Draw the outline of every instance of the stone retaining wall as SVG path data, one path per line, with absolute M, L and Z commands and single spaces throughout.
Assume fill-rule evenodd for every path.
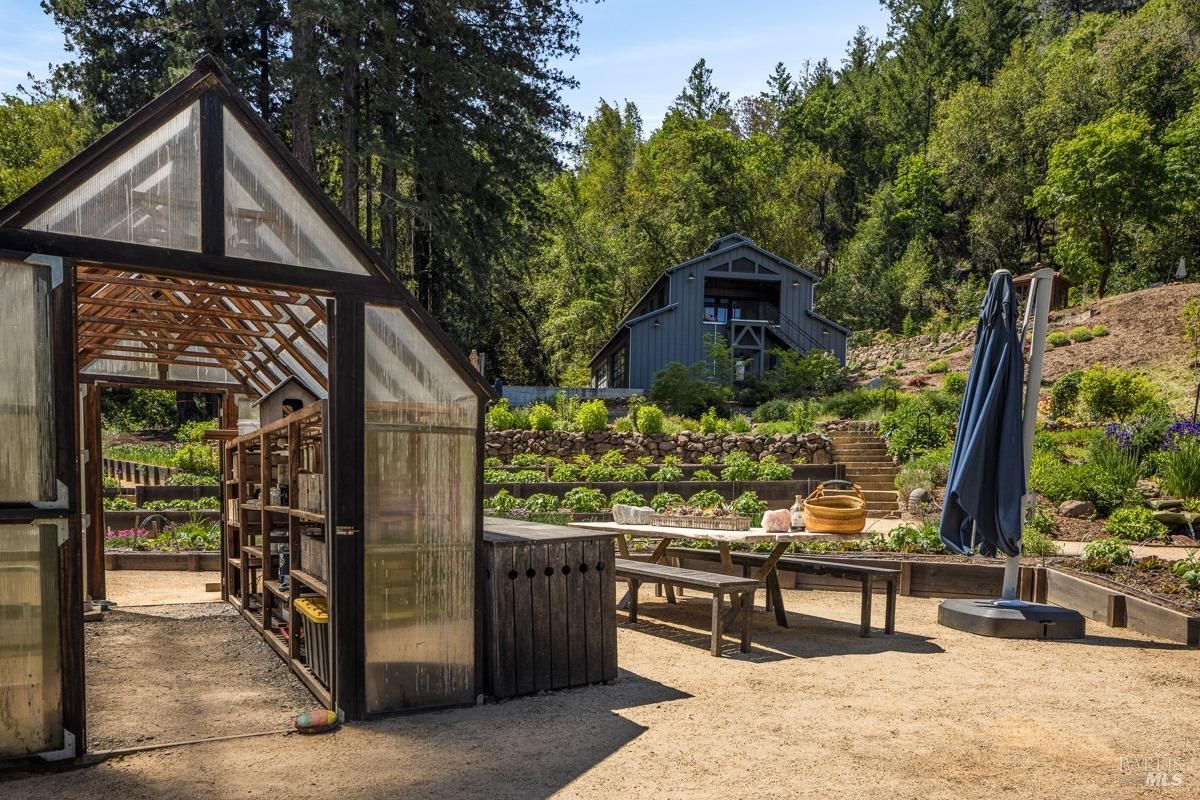
M 499 457 L 507 462 L 514 453 L 530 453 L 568 458 L 582 453 L 595 457 L 612 450 L 619 450 L 630 460 L 642 456 L 651 456 L 657 461 L 666 455 L 676 455 L 685 463 L 697 463 L 704 454 L 719 457 L 736 450 L 756 456 L 775 455 L 783 462 L 831 464 L 831 444 L 828 438 L 819 433 L 761 436 L 746 434 L 706 434 L 687 432 L 674 435 L 648 435 L 607 431 L 592 433 L 553 431 L 487 431 L 485 445 L 485 457 Z

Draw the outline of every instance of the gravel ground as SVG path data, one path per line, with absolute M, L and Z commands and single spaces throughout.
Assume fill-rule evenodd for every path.
M 220 582 L 220 572 L 159 571 L 141 570 L 107 571 L 105 577 L 107 598 L 117 603 L 120 608 L 186 603 L 220 602 L 220 592 L 207 592 L 204 585 L 209 582 Z
M 619 627 L 621 677 L 612 685 L 553 693 L 471 708 L 353 724 L 324 737 L 276 736 L 210 743 L 142 753 L 63 773 L 16 780 L 0 789 L 5 798 L 74 798 L 132 800 L 137 798 L 418 797 L 455 798 L 610 797 L 717 798 L 1062 798 L 1192 797 L 1200 795 L 1200 745 L 1193 733 L 1200 686 L 1195 679 L 1196 652 L 1088 622 L 1089 638 L 1079 642 L 1026 642 L 976 637 L 936 625 L 937 600 L 899 597 L 896 637 L 857 637 L 857 598 L 849 593 L 785 591 L 792 627 L 782 631 L 758 616 L 754 652 L 711 659 L 706 650 L 708 602 L 688 598 L 680 607 L 667 607 L 645 590 L 642 623 Z M 1181 788 L 1146 788 L 1145 757 L 1156 758 L 1183 781 Z M 190 709 L 209 683 L 183 681 Z M 167 711 L 149 697 L 142 702 L 145 715 Z

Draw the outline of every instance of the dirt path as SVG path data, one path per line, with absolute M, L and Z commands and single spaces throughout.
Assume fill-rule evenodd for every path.
M 219 583 L 221 579 L 220 572 L 162 571 L 137 570 L 119 570 L 106 572 L 106 592 L 108 599 L 114 601 L 121 608 L 187 603 L 221 602 L 220 592 L 208 592 L 205 588 L 206 583 Z
M 754 652 L 713 660 L 706 651 L 707 602 L 694 600 L 670 610 L 646 593 L 643 623 L 619 628 L 621 675 L 614 685 L 541 695 L 500 704 L 352 725 L 320 739 L 282 736 L 183 747 L 111 760 L 95 767 L 12 782 L 0 789 L 5 798 L 74 798 L 132 800 L 137 798 L 422 797 L 442 798 L 621 797 L 690 798 L 1069 798 L 1194 797 L 1200 792 L 1200 753 L 1193 714 L 1200 701 L 1196 653 L 1089 622 L 1090 639 L 1072 644 L 983 639 L 935 625 L 937 600 L 899 598 L 897 637 L 861 639 L 856 633 L 857 598 L 849 593 L 786 592 L 792 628 L 776 629 L 760 615 Z M 1174 760 L 1186 784 L 1180 789 L 1142 789 L 1146 770 L 1130 759 L 1148 756 Z
M 85 631 L 89 750 L 103 750 L 289 727 L 295 715 L 318 704 L 276 655 L 235 611 L 225 604 L 204 603 L 184 605 L 167 605 L 110 611 L 102 621 L 87 623 Z

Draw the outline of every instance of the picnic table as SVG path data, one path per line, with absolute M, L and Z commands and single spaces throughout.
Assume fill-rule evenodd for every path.
M 574 522 L 572 526 L 615 532 L 620 557 L 630 558 L 628 537 L 657 539 L 658 543 L 649 558 L 650 563 L 663 564 L 668 557 L 667 551 L 674 540 L 711 541 L 717 546 L 723 571 L 730 576 L 736 574 L 731 548 L 732 544 L 774 543 L 770 553 L 751 575 L 765 590 L 768 610 L 773 610 L 776 622 L 781 627 L 788 627 L 777 571 L 778 562 L 793 542 L 845 540 L 857 538 L 841 534 L 828 534 L 804 532 L 772 533 L 758 527 L 740 531 L 602 522 Z M 675 602 L 673 587 L 668 584 L 666 588 L 667 602 Z M 628 607 L 628 595 L 618 604 L 621 609 Z M 733 597 L 735 611 L 739 601 Z

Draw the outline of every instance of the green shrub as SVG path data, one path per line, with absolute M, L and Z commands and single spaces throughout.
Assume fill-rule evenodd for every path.
M 697 463 L 707 466 L 711 466 L 717 464 L 718 460 L 715 455 L 706 453 L 697 459 Z
M 651 404 L 644 404 L 637 410 L 636 423 L 637 430 L 646 435 L 663 434 L 665 430 L 665 413 L 658 407 Z
M 688 366 L 678 362 L 672 362 L 654 374 L 649 394 L 650 399 L 666 404 L 675 414 L 691 415 L 698 414 L 706 408 L 724 401 L 729 393 L 727 389 L 705 378 L 706 367 L 703 362 Z
M 774 399 L 760 405 L 754 409 L 752 416 L 753 422 L 776 422 L 785 421 L 790 418 L 791 411 L 789 401 L 782 399 Z
M 1133 371 L 1117 368 L 1108 368 L 1097 364 L 1085 371 L 1081 379 L 1079 395 L 1083 408 L 1089 417 L 1098 421 L 1115 419 L 1121 421 L 1149 402 L 1159 399 L 1157 390 L 1147 378 Z
M 948 361 L 942 359 L 929 362 L 926 366 L 927 373 L 936 374 L 946 373 L 949 369 Z
M 939 553 L 945 551 L 945 547 L 941 540 L 938 525 L 933 522 L 927 522 L 920 525 L 904 524 L 889 532 L 875 532 L 868 542 L 867 548 L 875 551 L 909 553 Z
M 484 459 L 483 463 L 484 469 L 496 469 L 503 466 L 503 462 L 501 458 L 493 456 Z
M 744 415 L 734 415 L 728 421 L 726 428 L 727 432 L 732 433 L 748 433 L 752 430 L 751 419 Z
M 606 507 L 606 496 L 597 489 L 586 487 L 577 487 L 568 491 L 563 498 L 563 505 L 574 513 L 595 513 Z
M 770 352 L 776 357 L 777 365 L 765 374 L 763 380 L 779 394 L 793 396 L 809 391 L 828 393 L 840 387 L 844 381 L 844 373 L 839 358 L 823 350 L 814 349 L 802 354 L 790 349 L 786 350 L 777 349 Z
M 726 456 L 721 474 L 721 479 L 727 481 L 751 481 L 756 479 L 758 473 L 757 466 L 754 462 L 746 453 L 739 451 L 733 451 Z
M 1023 555 L 1032 557 L 1037 556 L 1052 556 L 1057 555 L 1061 552 L 1061 548 L 1049 535 L 1031 527 L 1027 526 L 1022 534 L 1021 551 Z
M 1117 485 L 1130 489 L 1135 486 L 1140 472 L 1139 464 L 1136 452 L 1121 448 L 1115 440 L 1104 435 L 1096 435 L 1089 444 L 1087 461 L 1110 476 Z
M 133 510 L 137 507 L 134 502 L 124 497 L 118 496 L 119 497 L 103 498 L 103 508 L 107 511 L 128 511 Z
M 544 465 L 544 459 L 541 455 L 534 453 L 519 453 L 513 455 L 511 459 L 511 465 L 518 467 L 539 467 Z
M 1107 336 L 1110 334 L 1109 330 L 1104 324 L 1095 324 L 1090 330 L 1091 335 L 1097 338 Z
M 513 413 L 507 398 L 502 398 L 494 403 L 486 412 L 485 421 L 487 428 L 498 431 L 514 430 L 516 426 Z
M 197 442 L 201 442 L 206 431 L 218 429 L 218 421 L 214 419 L 200 421 L 189 421 L 181 424 L 175 434 L 175 440 L 182 443 Z
M 949 372 L 944 377 L 942 386 L 942 390 L 946 393 L 960 397 L 964 394 L 967 384 L 967 374 L 959 372 Z
M 715 481 L 718 479 L 716 474 L 715 474 L 710 470 L 702 468 L 694 471 L 690 480 L 695 481 Z
M 121 485 L 120 480 L 109 475 L 102 475 L 102 488 L 107 489 L 115 489 L 120 488 Z
M 627 462 L 625 456 L 620 450 L 608 450 L 599 456 L 598 463 L 612 467 L 618 467 L 623 465 Z
M 584 481 L 595 483 L 598 482 L 605 482 L 614 480 L 616 468 L 604 463 L 594 462 L 582 467 L 579 472 L 580 478 Z
M 1092 340 L 1093 336 L 1090 328 L 1085 326 L 1077 326 L 1069 331 L 1068 336 L 1072 342 L 1086 342 Z
M 174 473 L 168 477 L 166 485 L 173 486 L 206 486 L 218 484 L 218 475 L 211 473 L 202 474 L 186 472 L 180 472 Z
M 862 418 L 882 408 L 884 404 L 884 389 L 856 389 L 841 392 L 827 396 L 820 401 L 821 408 L 825 413 L 841 419 L 857 419 Z
M 122 392 L 104 392 L 101 396 L 103 425 L 125 431 L 137 431 L 149 429 L 169 429 L 174 426 L 178 418 L 177 394 L 171 390 L 145 389 L 132 389 L 126 394 Z
M 768 504 L 760 498 L 755 491 L 747 491 L 735 498 L 730 504 L 730 509 L 739 515 L 751 518 L 752 524 L 756 526 L 761 524 L 762 515 L 768 508 Z
M 618 504 L 636 506 L 646 506 L 646 501 L 644 496 L 630 489 L 622 489 L 613 493 L 609 499 L 610 506 Z
M 936 487 L 945 485 L 948 475 L 948 471 L 951 454 L 951 446 L 947 445 L 924 453 L 903 464 L 894 481 L 902 502 L 906 502 L 908 497 L 915 488 L 922 488 L 931 491 Z
M 650 477 L 651 480 L 660 482 L 677 481 L 683 480 L 684 473 L 681 467 L 677 465 L 663 463 Z
M 636 425 L 633 419 L 629 416 L 624 416 L 615 420 L 613 424 L 613 430 L 618 433 L 632 433 L 636 431 Z
M 951 399 L 941 392 L 925 391 L 902 398 L 895 410 L 885 414 L 880 423 L 880 431 L 888 442 L 888 453 L 905 461 L 928 450 L 940 447 L 949 442 L 952 430 L 956 422 L 957 408 Z
M 508 473 L 508 481 L 515 483 L 538 483 L 545 481 L 545 474 L 543 470 L 537 469 L 522 469 L 514 471 Z
M 710 407 L 700 416 L 700 433 L 707 434 L 722 434 L 727 432 L 727 422 L 718 415 L 715 407 Z
M 629 482 L 642 482 L 647 480 L 647 472 L 644 466 L 635 464 L 615 468 L 613 474 L 613 479 L 618 481 Z
M 485 468 L 483 472 L 483 478 L 485 483 L 504 483 L 509 482 L 509 471 L 501 469 L 489 468 Z
M 1164 489 L 1171 495 L 1187 499 L 1200 497 L 1200 442 L 1193 438 L 1181 440 L 1175 450 L 1165 450 L 1158 454 L 1157 461 L 1160 480 Z
M 1052 418 L 1056 419 L 1069 418 L 1074 414 L 1079 397 L 1081 384 L 1084 373 L 1080 370 L 1074 370 L 1063 375 L 1054 383 L 1051 392 L 1051 399 L 1049 413 Z
M 1047 344 L 1052 348 L 1066 346 L 1071 344 L 1071 339 L 1065 332 L 1059 331 L 1054 331 L 1047 335 Z
M 720 493 L 714 490 L 703 490 L 693 494 L 687 501 L 687 505 L 695 508 L 708 509 L 720 507 L 724 504 L 724 500 Z
M 550 474 L 550 480 L 553 482 L 577 482 L 580 478 L 580 468 L 572 464 L 563 463 L 553 468 Z
M 558 498 L 553 495 L 546 493 L 535 493 L 526 498 L 521 504 L 529 513 L 542 514 L 554 513 L 558 511 L 560 507 L 560 502 Z
M 792 426 L 792 433 L 808 433 L 814 431 L 817 407 L 812 400 L 806 399 L 794 402 L 791 406 L 789 420 Z
M 669 507 L 683 506 L 684 502 L 684 498 L 679 494 L 670 492 L 663 492 L 655 495 L 650 502 L 650 506 L 657 511 L 661 511 Z
M 501 489 L 493 496 L 485 500 L 485 505 L 494 511 L 501 514 L 506 513 L 516 508 L 520 505 L 520 501 L 509 493 L 506 489 Z
M 608 411 L 604 401 L 596 399 L 581 403 L 575 415 L 574 425 L 577 430 L 587 433 L 603 431 L 608 425 Z
M 1185 558 L 1177 560 L 1171 564 L 1172 573 L 1183 580 L 1191 591 L 1200 593 L 1200 554 L 1193 552 Z M 1200 311 L 1200 303 L 1197 303 L 1197 310 Z
M 791 480 L 793 473 L 792 465 L 780 463 L 779 459 L 773 455 L 765 455 L 757 462 L 756 479 L 762 481 L 774 481 Z
M 1132 560 L 1131 549 L 1129 545 L 1117 538 L 1103 538 L 1091 542 L 1085 545 L 1082 552 L 1083 566 L 1085 570 L 1097 572 L 1109 572 L 1114 566 L 1130 564 Z
M 538 403 L 531 406 L 528 410 L 528 415 L 529 429 L 536 431 L 549 431 L 555 428 L 559 420 L 556 411 L 548 405 L 542 403 Z
M 193 443 L 182 446 L 176 453 L 173 460 L 176 468 L 184 472 L 199 474 L 217 474 L 220 468 L 218 454 L 214 448 L 206 444 Z
M 1154 511 L 1143 506 L 1126 506 L 1113 510 L 1105 525 L 1105 532 L 1115 537 L 1126 541 L 1141 542 L 1163 538 L 1167 531 L 1167 527 L 1153 518 Z
M 1034 453 L 1030 476 L 1030 488 L 1057 503 L 1069 500 L 1084 500 L 1093 502 L 1101 515 L 1106 515 L 1116 508 L 1138 498 L 1136 490 L 1120 484 L 1109 474 L 1093 464 L 1068 464 L 1052 456 Z

